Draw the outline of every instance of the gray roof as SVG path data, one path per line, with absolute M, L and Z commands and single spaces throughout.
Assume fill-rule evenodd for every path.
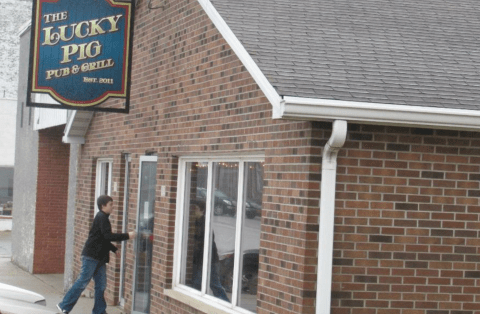
M 480 109 L 480 1 L 475 0 L 249 0 L 211 0 L 213 5 L 280 95 L 335 100 L 475 110 Z

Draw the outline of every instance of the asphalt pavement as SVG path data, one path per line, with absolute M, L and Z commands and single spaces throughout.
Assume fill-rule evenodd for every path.
M 32 274 L 18 267 L 11 262 L 12 251 L 11 246 L 11 231 L 0 231 L 0 282 L 36 292 L 44 296 L 47 303 L 46 307 L 57 312 L 56 304 L 61 301 L 63 294 L 63 274 Z M 92 310 L 94 302 L 93 298 L 81 297 L 75 307 L 70 313 L 73 314 L 90 314 Z M 124 314 L 128 312 L 116 306 L 107 306 L 107 314 Z

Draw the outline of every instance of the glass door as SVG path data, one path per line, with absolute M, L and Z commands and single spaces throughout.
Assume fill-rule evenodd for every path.
M 140 159 L 140 171 L 137 220 L 137 236 L 135 246 L 135 266 L 133 296 L 133 314 L 144 314 L 149 313 L 150 309 L 151 274 L 153 245 L 153 238 L 155 198 L 157 157 L 155 156 L 142 156 Z

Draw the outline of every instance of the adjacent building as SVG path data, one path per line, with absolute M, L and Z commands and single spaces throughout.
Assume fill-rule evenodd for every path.
M 67 110 L 61 110 L 26 107 L 30 38 L 30 26 L 28 22 L 20 31 L 20 60 L 19 69 L 18 100 L 16 104 L 16 118 L 12 122 L 16 127 L 14 188 L 12 221 L 12 260 L 15 264 L 32 273 L 66 273 L 66 278 L 70 278 L 65 268 L 65 260 L 70 261 L 66 243 L 67 239 L 74 237 L 67 233 L 67 229 L 70 158 L 70 146 L 61 142 L 67 119 Z
M 15 127 L 16 107 L 18 80 L 19 48 L 19 40 L 18 33 L 21 25 L 29 19 L 31 14 L 31 1 L 27 0 L 14 1 L 12 0 L 0 0 L 0 29 L 2 29 L 0 36 L 0 134 L 0 214 L 11 215 L 13 196 L 13 186 L 15 143 Z

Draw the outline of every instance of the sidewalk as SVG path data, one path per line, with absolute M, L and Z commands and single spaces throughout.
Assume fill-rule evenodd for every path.
M 56 304 L 61 301 L 63 294 L 63 274 L 47 274 L 33 275 L 28 272 L 23 270 L 15 265 L 11 261 L 11 231 L 0 231 L 0 282 L 16 286 L 25 289 L 33 291 L 42 295 L 46 298 L 47 308 L 57 311 Z M 94 300 L 90 298 L 81 297 L 75 307 L 70 313 L 73 314 L 90 314 L 93 307 Z M 127 313 L 122 308 L 113 306 L 107 306 L 107 314 L 123 314 Z

